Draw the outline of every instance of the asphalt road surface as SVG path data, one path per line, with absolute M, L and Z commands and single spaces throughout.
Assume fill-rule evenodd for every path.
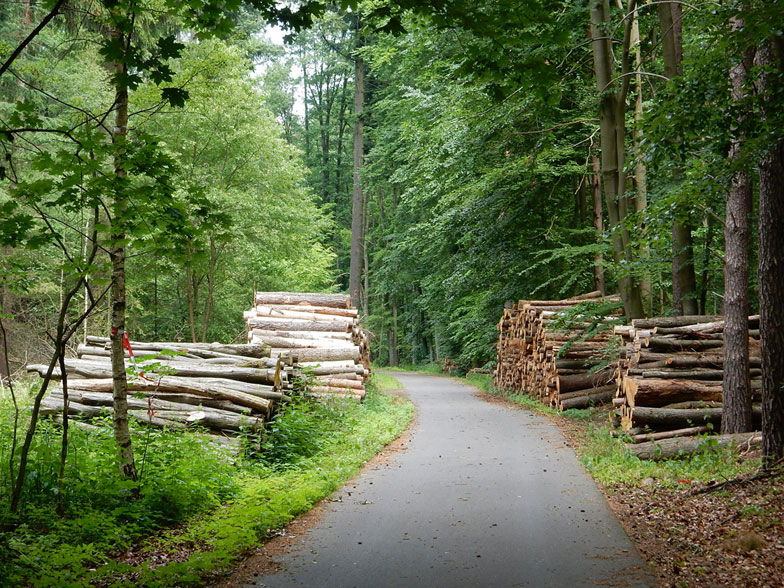
M 522 410 L 480 400 L 475 389 L 446 378 L 395 373 L 418 409 L 408 448 L 391 456 L 385 463 L 368 469 L 333 495 L 321 520 L 312 527 L 290 553 L 279 556 L 283 571 L 255 578 L 251 586 L 273 588 L 416 588 L 656 586 L 656 581 L 611 511 L 604 498 L 558 430 L 544 418 Z

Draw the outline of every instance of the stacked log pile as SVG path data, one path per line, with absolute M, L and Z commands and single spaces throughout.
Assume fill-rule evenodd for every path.
M 496 388 L 515 393 L 526 393 L 558 409 L 580 408 L 612 401 L 616 391 L 614 367 L 602 366 L 608 361 L 603 357 L 608 342 L 613 335 L 610 328 L 602 330 L 587 338 L 584 330 L 592 324 L 584 317 L 577 317 L 566 327 L 560 326 L 559 318 L 562 313 L 588 301 L 602 303 L 618 300 L 601 296 L 598 291 L 578 297 L 554 301 L 521 301 L 510 309 L 506 309 L 497 327 L 499 334 L 497 362 L 494 378 Z
M 724 323 L 721 316 L 683 316 L 633 320 L 631 326 L 616 327 L 615 332 L 624 340 L 617 368 L 617 385 L 614 416 L 624 431 L 636 442 L 647 442 L 699 434 L 720 428 L 722 409 L 722 385 L 724 361 Z M 761 384 L 759 328 L 759 316 L 751 316 L 749 320 L 750 378 L 753 401 L 759 401 Z M 761 409 L 756 404 L 753 408 L 756 419 L 761 418 Z
M 241 431 L 258 431 L 272 414 L 276 402 L 292 389 L 290 378 L 293 368 L 270 356 L 270 349 L 262 345 L 232 345 L 170 342 L 154 343 L 129 341 L 135 359 L 126 351 L 126 366 L 131 366 L 134 373 L 128 376 L 128 403 L 130 416 L 153 426 L 181 429 L 194 426 L 205 427 L 213 434 L 234 436 Z M 87 344 L 78 346 L 77 359 L 65 359 L 68 396 L 68 414 L 90 418 L 110 414 L 113 404 L 109 338 L 88 337 Z M 56 415 L 63 413 L 64 399 L 63 388 L 59 385 L 44 400 L 42 413 Z M 27 370 L 44 376 L 49 366 L 43 365 L 28 365 Z M 52 373 L 55 379 L 62 380 L 62 374 L 59 368 Z
M 252 344 L 260 344 L 270 347 L 272 358 L 284 358 L 294 365 L 295 374 L 306 382 L 307 394 L 318 397 L 325 396 L 351 397 L 360 400 L 365 397 L 365 382 L 369 376 L 370 363 L 368 338 L 359 325 L 358 311 L 350 306 L 349 295 L 335 294 L 274 292 L 256 292 L 255 297 L 255 306 L 244 313 L 248 329 L 248 341 Z

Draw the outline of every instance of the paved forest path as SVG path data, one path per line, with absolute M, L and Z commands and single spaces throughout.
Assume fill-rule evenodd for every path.
M 595 485 L 557 429 L 542 416 L 477 399 L 475 389 L 447 378 L 395 373 L 417 408 L 417 422 L 412 428 L 409 446 L 377 466 L 368 468 L 352 482 L 336 492 L 321 518 L 289 552 L 279 557 L 285 571 L 255 578 L 253 586 L 273 588 L 301 587 L 318 588 L 427 588 L 627 586 L 657 586 L 655 581 Z

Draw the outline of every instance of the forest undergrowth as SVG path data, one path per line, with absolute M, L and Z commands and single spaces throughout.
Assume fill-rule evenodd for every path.
M 320 403 L 294 399 L 268 426 L 262 438 L 246 437 L 242 455 L 233 455 L 227 448 L 217 447 L 197 435 L 147 428 L 137 423 L 133 428 L 133 441 L 138 450 L 140 483 L 124 481 L 117 470 L 110 422 L 94 432 L 71 428 L 68 460 L 63 484 L 58 485 L 61 427 L 45 419 L 31 449 L 23 506 L 16 517 L 8 517 L 7 491 L 0 497 L 0 512 L 4 512 L 0 534 L 0 587 L 173 586 L 199 586 L 206 576 L 225 568 L 244 552 L 326 496 L 405 429 L 413 416 L 413 405 L 401 397 L 381 391 L 400 387 L 390 376 L 371 383 L 365 403 L 339 401 Z M 0 397 L 0 487 L 9 488 L 9 453 L 13 424 L 11 399 Z M 57 495 L 61 486 L 65 508 L 62 516 L 56 515 Z M 26 407 L 22 406 L 19 429 L 24 431 Z

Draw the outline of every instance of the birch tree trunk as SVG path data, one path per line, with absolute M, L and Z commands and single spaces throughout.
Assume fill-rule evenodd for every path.
M 123 476 L 136 481 L 137 475 L 128 423 L 127 382 L 125 367 L 123 341 L 126 317 L 125 238 L 124 226 L 127 204 L 124 193 L 124 185 L 127 180 L 124 165 L 124 149 L 127 138 L 128 112 L 128 89 L 121 80 L 115 80 L 115 127 L 113 135 L 115 150 L 114 160 L 116 188 L 113 209 L 110 254 L 112 269 L 111 302 L 111 360 L 113 379 L 113 424 L 115 440 L 119 455 L 119 467 Z M 114 28 L 111 33 L 113 40 L 126 48 L 129 41 L 119 28 Z M 118 79 L 125 75 L 128 66 L 121 62 L 115 62 L 111 68 Z

